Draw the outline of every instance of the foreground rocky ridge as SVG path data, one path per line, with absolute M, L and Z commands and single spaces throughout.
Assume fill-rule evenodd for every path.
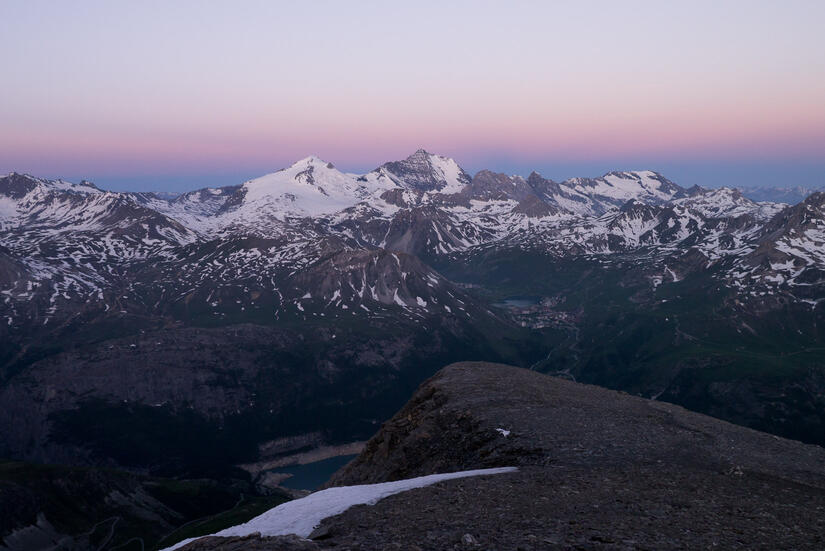
M 447 482 L 391 496 L 372 506 L 358 506 L 324 521 L 314 535 L 316 542 L 285 542 L 283 538 L 205 539 L 192 543 L 188 549 L 484 549 L 690 549 L 716 547 L 727 549 L 821 549 L 825 541 L 825 450 L 737 426 L 666 404 L 498 364 L 464 363 L 449 366 L 422 385 L 407 405 L 382 427 L 358 458 L 334 476 L 332 486 L 394 480 L 423 474 L 507 464 L 520 466 L 516 473 Z

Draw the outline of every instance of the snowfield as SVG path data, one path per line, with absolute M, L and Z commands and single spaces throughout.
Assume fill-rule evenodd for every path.
M 257 532 L 262 536 L 273 536 L 294 534 L 306 538 L 324 519 L 341 513 L 353 506 L 361 504 L 372 505 L 386 497 L 409 490 L 428 486 L 442 481 L 467 477 L 508 473 L 517 471 L 517 467 L 501 467 L 430 475 L 397 481 L 374 484 L 329 488 L 280 505 L 243 524 L 231 527 L 210 535 L 226 537 L 243 537 Z M 199 538 L 188 538 L 163 551 L 173 551 Z

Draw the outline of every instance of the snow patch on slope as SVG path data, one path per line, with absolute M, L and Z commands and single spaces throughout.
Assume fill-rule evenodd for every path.
M 323 519 L 342 513 L 354 505 L 364 504 L 372 505 L 384 498 L 402 492 L 431 485 L 443 481 L 467 477 L 508 473 L 517 471 L 517 467 L 501 467 L 430 475 L 397 481 L 374 484 L 329 488 L 280 505 L 245 523 L 228 528 L 211 535 L 225 537 L 243 537 L 257 532 L 262 536 L 272 536 L 293 534 L 307 538 Z M 181 547 L 199 538 L 191 538 L 182 541 L 164 551 L 170 551 Z

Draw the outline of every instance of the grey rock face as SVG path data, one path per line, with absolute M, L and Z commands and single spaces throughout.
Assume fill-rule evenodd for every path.
M 378 169 L 384 171 L 406 187 L 420 191 L 441 191 L 447 185 L 446 181 L 439 177 L 433 166 L 434 159 L 447 160 L 442 157 L 434 156 L 423 149 L 419 149 L 405 160 L 386 163 Z M 471 179 L 467 173 L 461 170 L 459 174 L 459 181 L 465 185 L 470 183 Z
M 524 179 L 518 176 L 509 176 L 505 174 L 495 173 L 488 170 L 482 170 L 474 176 L 470 185 L 465 191 L 471 198 L 481 200 L 505 200 L 509 199 L 520 201 L 536 194 Z
M 0 178 L 0 194 L 14 199 L 18 199 L 23 197 L 35 188 L 37 183 L 37 179 L 31 176 L 17 173 L 11 173 L 5 177 Z

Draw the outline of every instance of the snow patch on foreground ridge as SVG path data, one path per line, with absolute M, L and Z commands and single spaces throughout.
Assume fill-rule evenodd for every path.
M 293 534 L 306 538 L 325 518 L 342 513 L 352 506 L 362 504 L 372 505 L 388 496 L 416 488 L 428 486 L 441 481 L 466 477 L 506 473 L 518 471 L 516 467 L 502 467 L 431 475 L 397 481 L 374 484 L 329 488 L 282 504 L 256 517 L 244 524 L 234 526 L 210 535 L 227 537 L 244 536 L 259 532 L 261 536 L 272 536 Z M 172 551 L 204 536 L 184 540 L 163 551 Z

